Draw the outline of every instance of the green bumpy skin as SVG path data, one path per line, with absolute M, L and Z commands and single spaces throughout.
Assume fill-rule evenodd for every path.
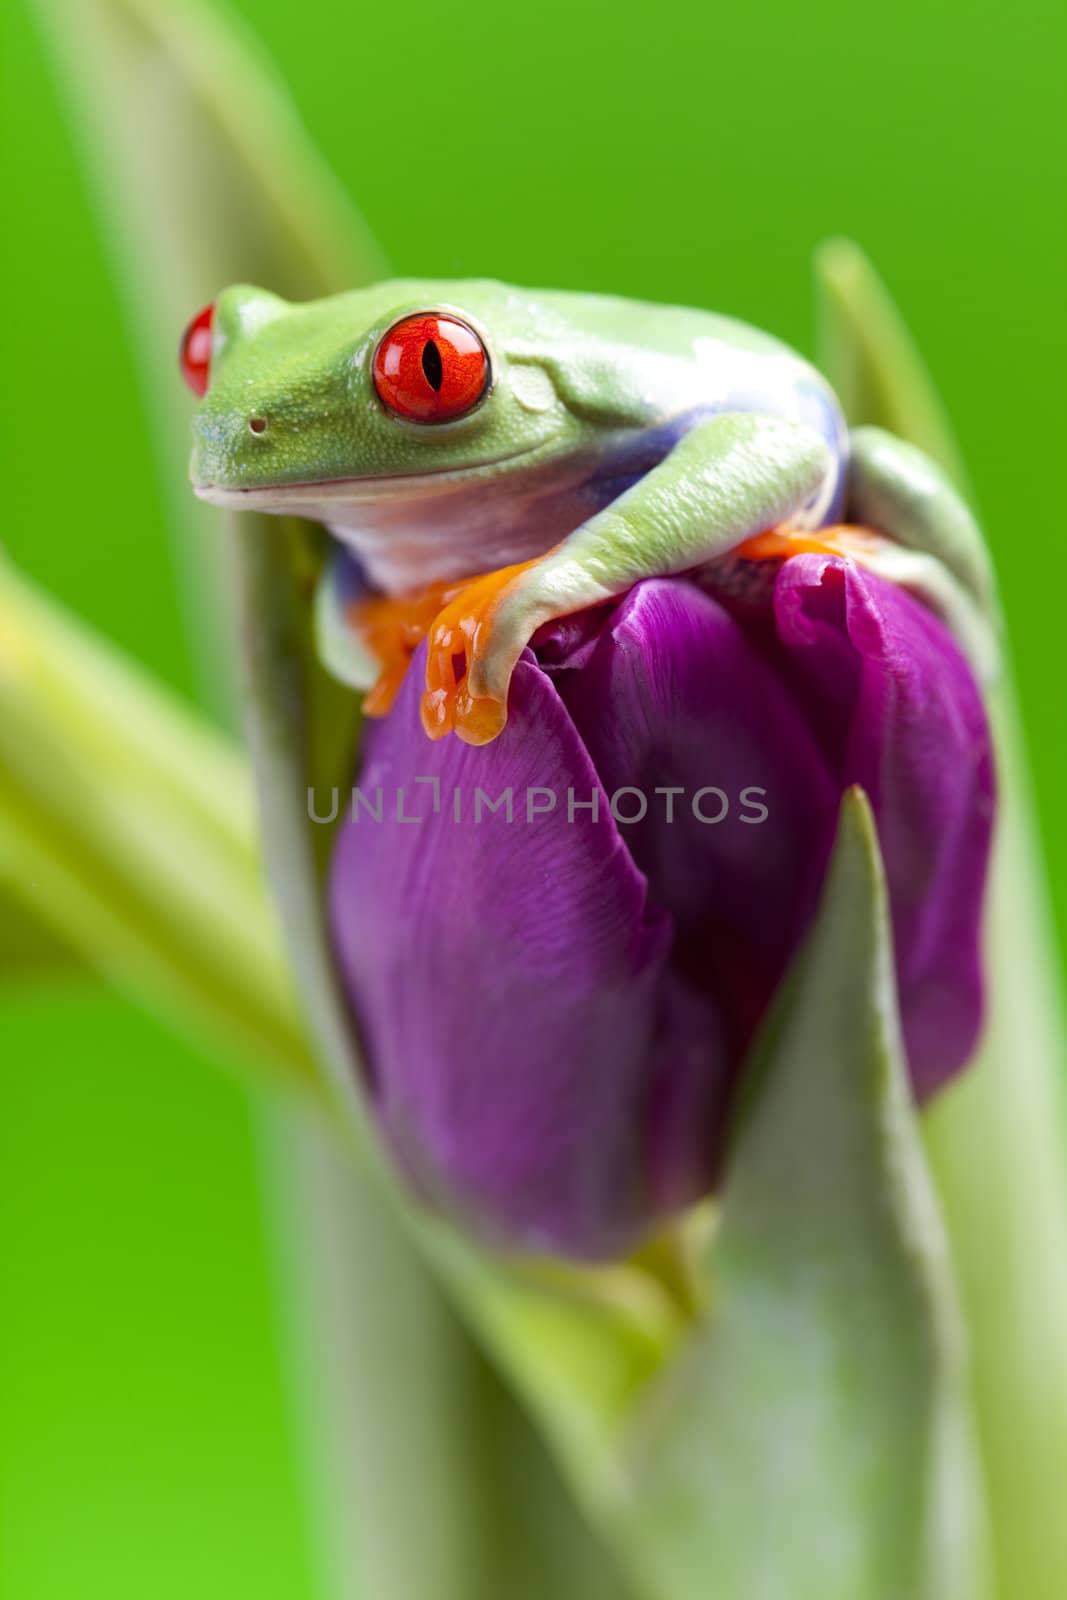
M 216 304 L 209 386 L 195 416 L 191 478 L 200 497 L 231 507 L 305 516 L 325 525 L 356 559 L 366 590 L 399 597 L 517 564 L 528 564 L 493 599 L 491 623 L 466 640 L 469 695 L 505 706 L 511 671 L 526 642 L 541 623 L 621 594 L 643 577 L 692 571 L 778 522 L 811 529 L 845 517 L 884 534 L 893 544 L 862 560 L 919 594 L 946 618 L 983 680 L 996 669 L 993 581 L 982 540 L 969 511 L 942 473 L 915 449 L 873 428 L 849 436 L 834 394 L 813 367 L 776 340 L 740 323 L 704 312 L 598 296 L 514 289 L 497 283 L 396 280 L 299 306 L 247 286 L 225 290 Z M 436 311 L 473 328 L 487 353 L 489 377 L 481 400 L 455 420 L 427 422 L 396 414 L 375 387 L 374 360 L 380 341 L 400 319 Z M 347 627 L 345 605 L 328 592 L 318 606 L 324 657 L 336 673 L 362 689 L 373 681 L 375 662 Z M 337 563 L 327 566 L 326 586 L 337 585 Z

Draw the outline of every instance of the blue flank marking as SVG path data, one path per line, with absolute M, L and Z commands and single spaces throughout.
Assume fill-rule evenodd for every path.
M 706 418 L 731 411 L 760 412 L 802 422 L 825 438 L 837 467 L 832 500 L 821 525 L 828 525 L 842 519 L 848 460 L 848 429 L 833 396 L 815 381 L 802 376 L 791 389 L 789 400 L 799 403 L 799 417 L 793 408 L 778 410 L 765 390 L 730 395 L 728 404 L 692 410 L 636 437 L 619 448 L 577 492 L 576 498 L 585 520 L 623 494 L 665 458 L 681 437 Z

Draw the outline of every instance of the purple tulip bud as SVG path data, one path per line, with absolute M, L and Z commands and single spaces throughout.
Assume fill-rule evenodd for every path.
M 995 800 L 989 728 L 972 673 L 943 624 L 915 599 L 840 557 L 805 554 L 783 563 L 732 562 L 714 592 L 687 580 L 646 580 L 619 602 L 543 630 L 515 670 L 505 733 L 483 748 L 425 739 L 417 711 L 424 658 L 418 655 L 391 715 L 369 729 L 353 814 L 341 827 L 332 867 L 329 910 L 342 972 L 367 1043 L 370 1099 L 381 1130 L 422 1195 L 497 1242 L 593 1259 L 620 1255 L 676 1210 L 713 1190 L 723 1161 L 726 1120 L 746 1050 L 817 905 L 844 789 L 858 782 L 873 804 L 887 869 L 905 1043 L 916 1095 L 926 1096 L 967 1062 L 981 1023 L 980 917 Z

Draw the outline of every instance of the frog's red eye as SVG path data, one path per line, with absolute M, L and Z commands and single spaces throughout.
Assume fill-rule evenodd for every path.
M 179 361 L 181 373 L 189 388 L 198 396 L 203 396 L 208 389 L 213 338 L 212 329 L 215 308 L 213 303 L 201 310 L 186 327 L 179 349 Z
M 373 380 L 380 399 L 386 407 L 400 417 L 429 424 L 456 419 L 476 406 L 488 389 L 490 373 L 488 356 L 482 340 L 468 324 L 445 313 L 426 312 L 403 318 L 388 329 L 379 342 L 373 358 Z

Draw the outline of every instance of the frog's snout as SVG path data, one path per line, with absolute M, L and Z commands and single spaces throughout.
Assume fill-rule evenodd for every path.
M 263 475 L 272 439 L 272 421 L 269 411 L 260 405 L 231 417 L 223 417 L 204 409 L 195 417 L 193 427 L 193 447 L 190 474 L 196 486 L 241 487 Z

